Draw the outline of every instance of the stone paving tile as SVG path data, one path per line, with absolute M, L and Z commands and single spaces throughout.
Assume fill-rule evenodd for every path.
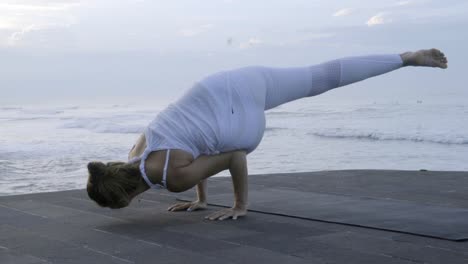
M 290 255 L 299 250 L 307 250 L 312 244 L 310 241 L 300 238 L 283 234 L 276 234 L 273 232 L 269 233 L 266 233 L 255 235 L 231 238 L 224 240 L 239 244 L 243 246 L 249 246 L 257 248 L 261 248 L 272 251 Z
M 247 216 L 236 221 L 206 221 L 203 216 L 222 208 L 211 206 L 205 211 L 172 213 L 165 211 L 167 207 L 176 201 L 174 195 L 166 192 L 150 191 L 138 197 L 129 208 L 114 210 L 100 208 L 90 200 L 83 189 L 63 192 L 0 197 L 0 264 L 34 263 L 38 260 L 45 259 L 54 263 L 215 263 L 341 263 L 377 264 L 396 263 L 408 264 L 421 263 L 468 263 L 468 242 L 454 242 L 380 230 L 267 214 L 250 212 Z M 378 171 L 340 171 L 330 172 L 304 173 L 287 175 L 268 175 L 249 178 L 251 188 L 261 190 L 256 198 L 269 202 L 269 196 L 279 194 L 274 198 L 283 199 L 294 190 L 316 190 L 325 193 L 363 197 L 370 195 L 398 196 L 420 202 L 437 186 L 438 191 L 432 192 L 433 196 L 427 199 L 427 203 L 459 205 L 466 202 L 466 193 L 444 193 L 448 187 L 459 191 L 466 187 L 456 185 L 468 178 L 466 173 L 432 173 L 420 175 L 416 172 Z M 212 196 L 232 195 L 232 184 L 229 178 L 218 178 L 209 183 Z M 403 179 L 411 179 L 402 189 L 396 189 Z M 358 188 L 365 182 L 366 190 L 359 192 Z M 418 184 L 421 179 L 427 176 L 428 181 Z M 412 193 L 403 194 L 404 190 L 412 190 Z M 277 194 L 271 187 L 280 188 Z M 285 176 L 292 180 L 284 183 Z M 443 177 L 438 185 L 437 177 Z
M 468 256 L 468 241 L 460 242 L 453 242 L 439 239 L 424 237 L 417 236 L 404 234 L 394 234 L 391 238 L 393 241 L 401 243 L 411 243 L 426 246 L 443 249 L 445 250 L 452 251 L 463 254 Z
M 42 211 L 42 215 L 32 214 L 27 211 L 16 211 L 15 212 L 16 208 L 12 207 L 14 209 L 4 209 L 0 208 L 0 212 L 4 212 L 5 210 L 9 210 L 11 216 L 6 218 L 0 217 L 1 223 L 5 224 L 9 224 L 20 228 L 41 230 L 49 228 L 50 225 L 57 224 L 73 224 L 62 219 L 73 219 L 72 223 L 74 222 L 81 226 L 85 226 L 85 225 L 90 223 L 94 225 L 115 223 L 116 222 L 123 222 L 120 219 L 107 217 L 103 215 L 78 212 L 71 216 L 66 214 L 64 217 L 60 217 L 50 218 L 44 216 L 49 214 L 44 210 Z
M 213 239 L 193 235 L 186 233 L 179 233 L 167 231 L 157 231 L 148 233 L 143 239 L 147 241 L 153 242 L 167 246 L 179 249 L 184 250 L 195 252 L 204 252 L 218 250 L 228 249 L 232 249 L 238 247 L 238 245 L 232 242 Z
M 309 258 L 318 259 L 327 263 L 332 264 L 403 264 L 408 264 L 423 263 L 407 259 L 398 258 L 391 256 L 380 254 L 374 254 L 370 252 L 361 252 L 339 247 L 332 246 L 332 245 L 315 242 L 313 243 L 311 242 L 309 249 L 302 249 L 292 253 L 297 256 L 308 259 Z
M 141 225 L 147 226 L 152 225 L 156 228 L 161 228 L 173 225 L 194 223 L 198 220 L 183 214 L 172 213 L 167 211 L 168 204 L 167 203 L 162 206 L 154 206 L 153 203 L 144 201 L 140 203 L 145 205 L 141 206 L 137 205 L 133 205 L 127 208 L 117 210 L 113 210 L 106 208 L 99 208 L 88 202 L 82 201 L 73 201 L 66 204 L 71 210 L 77 210 L 78 217 L 67 217 L 65 216 L 59 219 L 72 224 L 99 226 L 117 222 L 115 220 L 110 222 L 106 220 L 113 219 L 123 223 Z M 93 219 L 98 219 L 103 218 L 101 222 Z
M 60 198 L 58 197 L 69 197 L 73 196 L 82 197 L 87 197 L 86 190 L 84 189 L 80 189 L 76 190 L 68 190 L 62 191 L 46 192 L 38 193 L 22 194 L 18 195 L 0 196 L 0 198 L 1 202 L 16 201 L 18 201 L 36 199 L 39 197 L 43 200 L 56 200 Z
M 306 219 L 287 217 L 274 215 L 261 213 L 256 213 L 254 214 L 250 214 L 245 218 L 241 221 L 234 223 L 237 225 L 241 226 L 245 228 L 252 228 L 260 230 L 265 230 L 263 223 L 270 222 L 277 224 L 279 228 L 283 224 L 296 226 L 298 234 L 302 231 L 310 229 L 311 235 L 315 234 L 314 229 L 318 232 L 322 232 L 326 233 L 343 231 L 350 230 L 350 228 L 361 228 L 357 227 L 340 224 L 330 223 L 318 221 L 304 220 Z M 371 230 L 373 229 L 362 228 L 366 230 Z M 388 231 L 380 231 L 386 233 Z
M 44 225 L 40 228 L 34 227 L 30 230 L 26 229 L 21 229 L 36 235 L 50 239 L 60 241 L 68 244 L 73 247 L 79 247 L 79 246 L 103 252 L 107 254 L 119 256 L 120 252 L 139 249 L 139 250 L 144 249 L 154 252 L 162 251 L 160 246 L 156 244 L 148 243 L 141 241 L 136 238 L 122 236 L 95 229 L 77 227 L 59 223 L 49 222 L 48 225 Z M 12 232 L 8 232 L 3 225 L 0 229 L 0 235 L 16 239 L 17 230 L 11 229 Z
M 221 245 L 228 244 L 228 247 L 237 246 L 225 242 L 213 242 L 210 244 L 203 240 L 185 235 L 168 235 L 161 237 L 160 232 L 155 235 L 158 239 L 168 239 L 169 243 L 166 241 L 156 243 L 153 238 L 134 237 L 124 236 L 100 230 L 89 230 L 89 228 L 81 228 L 55 223 L 49 221 L 48 225 L 37 226 L 33 226 L 33 233 L 28 230 L 21 230 L 14 228 L 10 228 L 6 225 L 0 226 L 0 243 L 8 243 L 9 246 L 20 249 L 23 247 L 23 240 L 30 238 L 32 234 L 40 236 L 42 240 L 47 239 L 65 243 L 71 249 L 82 247 L 83 248 L 100 252 L 131 261 L 138 261 L 138 263 L 149 263 L 141 255 L 148 257 L 158 255 L 158 261 L 162 259 L 166 263 L 182 263 L 190 259 L 198 259 L 203 260 L 203 263 L 215 263 L 216 260 L 212 257 L 206 257 L 195 252 L 200 250 L 202 245 L 210 250 L 221 249 L 228 248 Z M 178 249 L 171 247 L 177 242 L 178 247 L 183 249 Z M 183 241 L 186 243 L 179 243 L 176 241 Z M 193 244 L 187 247 L 187 243 Z M 190 252 L 195 247 L 195 251 Z M 145 235 L 149 232 L 145 231 Z M 138 256 L 135 255 L 138 251 Z
M 228 224 L 224 225 L 220 225 L 209 221 L 202 221 L 194 224 L 172 226 L 164 229 L 168 231 L 196 236 L 212 239 L 221 240 L 226 240 L 230 238 L 237 237 L 242 237 L 251 235 L 262 234 L 261 232 L 245 229 L 239 228 L 233 225 Z
M 251 175 L 249 183 L 258 184 L 266 184 L 272 186 L 281 186 L 287 188 L 303 191 L 323 192 L 323 193 L 347 195 L 358 197 L 368 197 L 381 198 L 386 197 L 398 200 L 402 200 L 419 202 L 424 204 L 429 203 L 435 205 L 440 205 L 464 208 L 468 208 L 468 203 L 466 197 L 466 193 L 468 193 L 468 172 L 429 171 L 425 172 L 415 171 L 381 170 L 343 170 L 339 171 L 324 171 L 287 174 Z M 291 180 L 284 181 L 284 177 Z M 433 186 L 440 186 L 437 189 Z
M 322 235 L 318 236 L 314 236 L 306 238 L 308 241 L 312 241 L 330 245 L 336 247 L 350 249 L 355 251 L 364 252 L 368 252 L 380 254 L 386 254 L 388 255 L 397 250 L 404 248 L 407 250 L 417 250 L 423 247 L 423 246 L 405 242 L 399 243 L 387 238 L 384 238 L 372 235 L 362 234 L 355 232 L 349 231 L 341 232 Z
M 219 250 L 214 252 L 210 252 L 211 255 L 216 256 L 221 263 L 226 260 L 241 264 L 252 263 L 279 264 L 322 264 L 327 263 L 319 259 L 315 259 L 311 257 L 307 259 L 291 255 L 281 254 L 277 252 L 264 249 L 246 246 L 245 246 L 234 249 L 228 250 Z
M 70 208 L 75 210 L 79 210 L 91 213 L 113 217 L 122 217 L 136 216 L 140 215 L 145 214 L 145 215 L 161 211 L 165 211 L 167 208 L 167 203 L 163 202 L 148 201 L 144 200 L 140 201 L 137 200 L 133 201 L 129 207 L 124 208 L 116 210 L 105 208 L 100 207 L 87 198 L 66 197 L 59 201 L 48 201 L 48 203 L 63 207 Z
M 392 255 L 404 258 L 422 262 L 427 263 L 432 263 L 437 264 L 441 263 L 460 264 L 464 264 L 468 263 L 468 256 L 465 254 L 432 247 L 427 246 L 413 250 L 409 250 L 405 248 L 400 248 L 392 253 Z
M 66 207 L 56 206 L 52 204 L 38 200 L 28 199 L 30 200 L 10 201 L 2 204 L 11 208 L 32 214 L 44 217 L 53 219 L 58 217 L 69 216 L 75 216 L 77 213 L 77 211 Z
M 423 245 L 419 245 L 409 242 L 398 242 L 394 240 L 370 235 L 365 235 L 353 232 L 342 232 L 325 235 L 309 237 L 307 240 L 326 244 L 338 248 L 349 249 L 355 251 L 366 253 L 370 253 L 391 256 L 397 258 L 411 260 L 417 262 L 430 262 L 438 263 L 444 259 L 446 259 L 448 263 L 464 263 L 468 261 L 468 256 L 461 253 Z M 455 243 L 457 242 L 446 241 L 446 243 Z
M 17 234 L 14 236 L 10 236 L 7 238 L 0 235 L 0 246 L 14 250 L 19 253 L 25 255 L 30 255 L 42 259 L 46 259 L 51 262 L 62 263 L 130 263 L 129 260 L 116 257 L 88 248 L 61 241 L 50 239 L 46 237 L 40 236 L 27 231 L 11 227 L 12 231 Z
M 254 213 L 250 213 L 239 221 L 227 221 L 213 222 L 214 224 L 225 225 L 230 225 L 247 230 L 257 231 L 255 232 L 273 233 L 281 235 L 298 236 L 310 236 L 334 232 L 342 229 L 337 229 L 333 227 L 326 226 L 322 223 L 300 219 L 286 218 L 286 217 Z
M 164 247 L 157 251 L 153 251 L 140 248 L 134 250 L 130 250 L 126 252 L 122 252 L 118 255 L 127 258 L 133 261 L 138 264 L 183 264 L 188 263 L 199 264 L 218 264 L 223 263 L 230 264 L 234 264 L 235 262 L 223 259 L 223 260 L 218 256 L 212 256 L 208 254 L 204 253 L 192 252 L 168 247 Z
M 0 263 L 5 264 L 46 264 L 49 262 L 46 260 L 42 259 L 28 255 L 24 254 L 21 254 L 9 249 L 0 247 Z

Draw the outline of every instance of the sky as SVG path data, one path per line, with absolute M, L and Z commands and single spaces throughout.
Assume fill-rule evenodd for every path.
M 7 104 L 96 102 L 131 102 L 143 100 L 150 102 L 168 102 L 177 98 L 197 80 L 216 71 L 251 65 L 259 65 L 285 67 L 310 65 L 345 56 L 385 53 L 400 53 L 405 51 L 436 47 L 444 51 L 449 58 L 449 69 L 445 71 L 433 69 L 406 69 L 319 96 L 323 99 L 350 102 L 362 100 L 462 100 L 467 98 L 468 90 L 465 84 L 468 38 L 468 0 L 355 0 L 333 1 L 303 0 L 178 0 L 174 1 L 146 0 L 0 0 L 0 104 Z

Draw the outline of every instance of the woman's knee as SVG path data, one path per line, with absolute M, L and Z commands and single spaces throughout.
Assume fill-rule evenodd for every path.
M 145 135 L 146 134 L 142 133 L 133 147 L 130 151 L 128 157 L 129 155 L 129 159 L 130 159 L 134 157 L 139 156 L 143 153 L 146 147 L 146 140 Z

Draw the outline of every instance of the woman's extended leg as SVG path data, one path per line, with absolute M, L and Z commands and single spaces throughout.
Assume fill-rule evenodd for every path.
M 423 50 L 416 52 L 410 52 L 402 54 L 376 55 L 363 56 L 343 58 L 308 67 L 286 68 L 280 68 L 260 67 L 259 69 L 265 82 L 266 89 L 265 110 L 270 109 L 282 104 L 301 98 L 317 95 L 332 89 L 343 86 L 392 71 L 404 66 L 424 66 L 446 68 L 447 61 L 443 53 L 435 49 L 430 50 Z

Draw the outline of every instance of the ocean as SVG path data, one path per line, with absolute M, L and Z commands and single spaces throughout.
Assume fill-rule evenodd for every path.
M 345 104 L 323 103 L 304 99 L 286 104 L 267 112 L 267 126 L 263 140 L 257 149 L 248 156 L 249 174 L 351 169 L 448 170 L 468 170 L 468 104 L 456 103 L 427 103 L 420 101 L 400 103 L 349 103 Z M 87 177 L 86 163 L 96 160 L 107 161 L 126 160 L 128 152 L 145 127 L 165 106 L 127 104 L 101 105 L 62 105 L 0 106 L 0 195 L 8 195 L 85 188 Z M 227 170 L 217 176 L 229 176 Z

